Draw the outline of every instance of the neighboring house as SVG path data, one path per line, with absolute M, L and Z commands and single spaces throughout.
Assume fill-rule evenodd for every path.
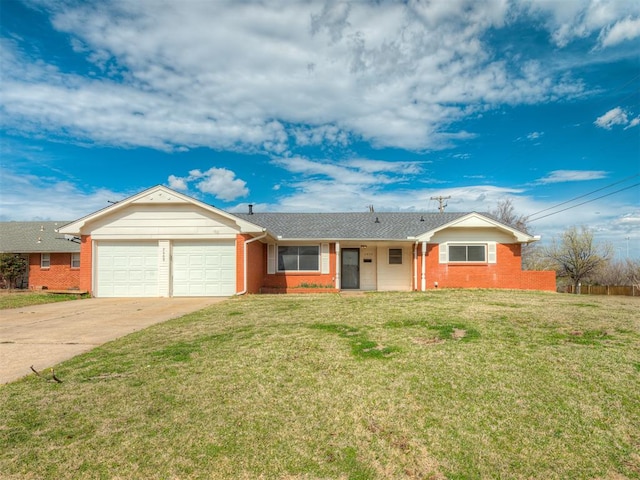
M 9 222 L 0 222 L 0 253 L 9 253 L 19 255 L 28 260 L 28 270 L 23 277 L 16 282 L 16 288 L 59 290 L 79 289 L 80 271 L 80 250 L 79 239 L 72 236 L 66 236 L 56 231 L 58 227 L 65 225 L 69 221 L 52 221 L 22 222 L 13 221 Z
M 79 288 L 99 297 L 225 296 L 245 293 L 305 291 L 376 290 L 419 290 L 453 287 L 527 289 L 555 291 L 555 272 L 521 271 L 521 246 L 539 239 L 478 213 L 257 213 L 231 214 L 163 186 L 156 186 L 59 228 L 59 234 L 81 238 Z

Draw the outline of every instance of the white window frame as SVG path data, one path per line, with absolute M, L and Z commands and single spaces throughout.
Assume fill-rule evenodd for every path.
M 70 267 L 73 269 L 79 269 L 80 267 L 80 253 L 78 252 L 73 252 L 75 253 L 71 253 L 71 260 Z
M 391 265 L 402 265 L 403 263 L 403 249 L 401 248 L 389 248 L 388 251 L 388 264 Z M 391 261 L 392 259 L 393 258 L 398 259 L 398 255 L 394 254 L 392 258 L 392 252 L 393 251 L 399 251 L 399 262 L 395 261 L 393 262 Z
M 322 260 L 321 257 L 322 250 L 320 244 L 298 244 L 286 245 L 278 244 L 275 249 L 276 257 L 276 267 L 278 273 L 304 273 L 308 272 L 317 273 L 321 271 Z M 305 270 L 299 269 L 281 269 L 280 262 L 280 248 L 294 248 L 292 247 L 303 248 L 313 247 L 317 249 L 317 269 Z M 299 254 L 298 252 L 298 268 L 299 266 Z
M 497 242 L 447 242 L 439 245 L 439 249 L 440 253 L 439 258 L 439 263 L 443 264 L 466 265 L 477 264 L 475 265 L 489 264 L 493 264 L 497 263 Z M 461 246 L 467 247 L 472 246 L 484 246 L 484 260 L 451 260 L 449 251 L 450 247 L 458 247 Z M 467 252 L 467 259 L 468 257 L 468 250 Z
M 51 265 L 51 262 L 50 253 L 41 253 L 41 263 L 40 265 L 41 269 L 49 269 Z

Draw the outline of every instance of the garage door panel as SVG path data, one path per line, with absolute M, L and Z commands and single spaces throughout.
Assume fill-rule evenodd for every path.
M 154 297 L 158 295 L 158 242 L 111 242 L 103 241 L 97 243 L 97 297 Z
M 235 294 L 235 241 L 229 240 L 227 241 L 205 242 L 175 242 L 173 248 L 173 296 L 226 296 Z

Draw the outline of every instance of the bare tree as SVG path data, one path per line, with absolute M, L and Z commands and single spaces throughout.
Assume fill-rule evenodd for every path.
M 511 199 L 507 198 L 498 202 L 496 209 L 488 212 L 494 217 L 502 223 L 518 230 L 531 235 L 532 231 L 528 224 L 528 216 L 521 215 L 516 213 L 515 208 Z M 522 268 L 526 270 L 545 270 L 549 269 L 549 262 L 545 260 L 540 248 L 536 243 L 522 245 Z
M 574 291 L 578 293 L 580 283 L 594 273 L 609 261 L 613 253 L 612 245 L 604 244 L 595 244 L 592 230 L 584 226 L 579 229 L 574 226 L 564 231 L 559 241 L 554 239 L 549 247 L 545 248 L 545 255 L 555 263 L 558 275 L 569 277 L 574 285 Z
M 499 201 L 495 210 L 490 211 L 490 214 L 501 222 L 518 230 L 530 234 L 530 230 L 528 224 L 528 216 L 520 215 L 515 212 L 515 208 L 511 199 L 505 199 Z

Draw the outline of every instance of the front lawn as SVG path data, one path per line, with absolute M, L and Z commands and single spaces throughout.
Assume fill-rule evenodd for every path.
M 587 297 L 535 292 L 443 290 L 425 293 L 373 293 L 357 297 L 335 294 L 236 297 L 207 309 L 122 338 L 59 365 L 55 371 L 62 384 L 34 375 L 0 388 L 0 475 L 8 478 L 283 479 L 455 479 L 481 478 L 538 479 L 640 479 L 640 299 L 627 297 Z
M 54 293 L 23 291 L 2 291 L 0 294 L 0 310 L 6 309 L 19 308 L 27 306 L 73 300 L 85 298 L 89 298 L 89 295 L 84 294 Z

